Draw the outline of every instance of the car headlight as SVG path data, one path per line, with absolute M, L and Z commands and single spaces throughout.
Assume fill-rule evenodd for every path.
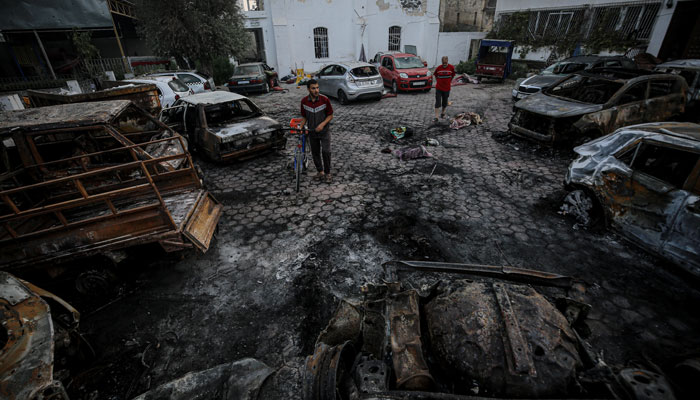
M 517 96 L 518 92 L 516 89 L 513 89 L 512 92 L 512 96 L 515 97 Z
M 407 79 L 408 77 L 409 76 L 405 73 L 400 73 L 399 76 L 404 79 Z
M 426 77 L 430 77 L 432 75 L 430 71 L 427 71 Z

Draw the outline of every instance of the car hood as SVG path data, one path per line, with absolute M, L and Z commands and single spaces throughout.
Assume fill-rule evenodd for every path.
M 221 142 L 227 142 L 238 139 L 243 137 L 254 136 L 283 128 L 281 124 L 272 118 L 265 116 L 261 116 L 245 120 L 234 122 L 221 126 L 210 128 L 214 135 L 218 137 Z
M 515 108 L 538 114 L 556 118 L 582 115 L 602 110 L 603 105 L 599 104 L 588 104 L 571 101 L 559 97 L 547 95 L 541 92 L 538 92 L 519 101 L 515 104 Z
M 559 80 L 566 75 L 561 75 L 550 74 L 546 75 L 535 75 L 525 79 L 519 85 L 524 85 L 541 88 L 548 87 Z
M 428 70 L 427 68 L 423 67 L 421 68 L 412 68 L 398 69 L 396 70 L 400 73 L 413 74 L 423 74 L 423 75 L 427 74 Z

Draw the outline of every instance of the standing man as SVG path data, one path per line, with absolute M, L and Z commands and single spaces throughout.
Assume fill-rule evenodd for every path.
M 451 84 L 452 80 L 455 75 L 455 71 L 454 66 L 448 63 L 448 56 L 442 56 L 442 64 L 437 67 L 434 72 L 434 75 L 436 79 L 435 116 L 434 122 L 438 122 L 438 116 L 440 108 L 443 108 L 440 117 L 445 118 L 445 111 L 448 104 L 448 99 L 451 88 Z
M 314 163 L 317 170 L 317 174 L 314 179 L 324 179 L 329 183 L 333 180 L 330 172 L 331 160 L 331 141 L 329 129 L 329 124 L 333 117 L 333 109 L 329 100 L 326 96 L 320 95 L 318 82 L 314 79 L 310 79 L 307 83 L 307 87 L 309 95 L 302 98 L 301 103 L 302 127 L 306 123 L 310 131 L 309 139 Z

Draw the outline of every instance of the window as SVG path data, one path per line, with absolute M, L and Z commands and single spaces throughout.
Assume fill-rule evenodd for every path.
M 678 188 L 682 188 L 690 173 L 698 161 L 700 156 L 698 154 L 685 151 L 678 149 L 659 146 L 651 143 L 643 142 L 640 147 L 635 158 L 634 157 L 632 168 L 637 171 L 650 175 L 665 182 L 672 184 Z
M 382 66 L 389 69 L 393 69 L 393 64 L 391 58 L 392 57 L 386 57 L 382 59 Z
M 657 97 L 665 96 L 671 94 L 673 91 L 674 81 L 664 80 L 652 80 L 650 83 L 650 98 Z
M 238 0 L 239 6 L 242 10 L 243 11 L 262 11 L 263 9 L 263 0 Z
M 196 77 L 190 74 L 178 74 L 178 79 L 187 84 L 191 83 L 196 84 L 201 83 L 201 81 Z
M 333 70 L 333 71 L 332 75 L 337 76 L 341 76 L 345 74 L 346 70 L 344 67 L 336 65 Z
M 644 100 L 646 95 L 646 90 L 647 82 L 642 82 L 636 84 L 628 89 L 620 98 L 620 104 L 625 104 Z
M 313 30 L 314 34 L 314 38 L 315 58 L 329 58 L 328 33 L 327 28 L 323 27 L 318 27 Z
M 389 28 L 389 36 L 388 51 L 400 51 L 401 37 L 401 27 L 397 26 L 393 26 Z
M 334 67 L 335 66 L 331 65 L 321 70 L 320 75 L 323 76 L 331 75 L 332 71 Z

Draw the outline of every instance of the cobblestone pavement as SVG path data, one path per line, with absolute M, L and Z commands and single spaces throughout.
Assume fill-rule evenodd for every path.
M 228 165 L 216 165 L 200 160 L 206 186 L 225 206 L 216 241 L 205 255 L 189 254 L 184 260 L 148 270 L 144 285 L 116 305 L 104 309 L 86 322 L 103 347 L 140 338 L 141 348 L 157 339 L 159 347 L 147 356 L 151 367 L 132 380 L 133 394 L 186 373 L 244 357 L 255 357 L 280 370 L 274 378 L 286 388 L 288 399 L 299 396 L 299 366 L 340 298 L 359 294 L 360 285 L 382 278 L 381 263 L 393 259 L 415 259 L 519 266 L 580 277 L 590 285 L 585 296 L 593 308 L 588 320 L 592 348 L 604 352 L 607 362 L 620 363 L 647 355 L 658 360 L 697 345 L 699 294 L 670 266 L 642 252 L 608 232 L 575 229 L 573 222 L 556 213 L 565 192 L 561 184 L 572 153 L 542 148 L 504 136 L 511 114 L 510 85 L 483 84 L 454 87 L 448 112 L 475 111 L 484 116 L 484 124 L 452 132 L 444 121 L 432 124 L 434 94 L 401 94 L 397 97 L 342 106 L 333 100 L 335 115 L 331 128 L 333 145 L 333 184 L 319 183 L 305 175 L 299 194 L 292 192 L 291 141 L 284 152 Z M 415 128 L 414 136 L 404 139 L 405 144 L 421 144 L 427 137 L 437 139 L 441 144 L 428 150 L 436 157 L 402 162 L 380 150 L 404 145 L 389 142 L 389 128 L 403 125 Z M 288 86 L 289 92 L 252 97 L 254 101 L 270 115 L 285 123 L 296 114 L 305 89 Z M 117 350 L 105 351 L 105 358 L 113 357 Z M 447 280 L 459 277 L 433 276 Z M 108 326 L 107 334 L 97 334 Z

